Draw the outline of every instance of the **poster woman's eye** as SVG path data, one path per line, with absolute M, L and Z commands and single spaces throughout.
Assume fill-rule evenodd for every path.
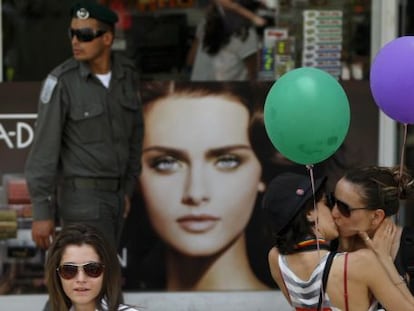
M 166 173 L 173 172 L 178 170 L 183 166 L 182 162 L 171 156 L 162 156 L 154 158 L 151 162 L 151 168 L 152 168 L 157 171 L 162 173 Z
M 231 170 L 240 166 L 241 161 L 240 157 L 232 154 L 224 154 L 226 155 L 219 156 L 216 161 L 215 164 L 219 169 L 224 170 Z

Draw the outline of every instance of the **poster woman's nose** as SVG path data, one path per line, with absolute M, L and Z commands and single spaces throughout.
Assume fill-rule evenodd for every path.
M 208 184 L 206 180 L 206 175 L 205 168 L 201 165 L 197 165 L 199 166 L 194 166 L 188 171 L 184 188 L 182 200 L 183 204 L 194 206 L 198 206 L 209 201 L 209 197 L 210 197 L 208 188 Z

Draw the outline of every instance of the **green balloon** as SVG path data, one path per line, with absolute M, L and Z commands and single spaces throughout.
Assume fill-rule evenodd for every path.
M 288 72 L 275 82 L 270 89 L 267 95 L 264 108 L 264 119 L 266 131 L 274 147 L 287 158 L 297 163 L 308 165 L 319 163 L 332 155 L 342 144 L 348 131 L 350 122 L 350 110 L 347 95 L 337 80 L 327 72 L 316 68 L 302 67 Z

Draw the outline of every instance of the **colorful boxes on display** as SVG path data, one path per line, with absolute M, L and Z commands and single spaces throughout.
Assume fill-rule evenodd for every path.
M 17 220 L 17 213 L 13 210 L 5 208 L 3 209 L 0 208 L 0 240 L 15 238 L 17 237 L 17 229 L 18 225 Z
M 32 220 L 32 207 L 26 181 L 24 177 L 18 174 L 4 174 L 2 183 L 5 190 L 5 197 L 3 201 L 0 205 L 0 240 L 7 240 L 8 250 L 12 249 L 13 247 L 22 248 L 33 248 L 34 246 L 33 242 L 31 239 L 30 232 Z
M 6 192 L 7 200 L 8 204 L 30 204 L 30 198 L 27 186 L 26 180 L 22 177 L 10 175 L 5 175 L 3 183 L 6 188 Z
M 28 190 L 27 183 L 23 176 L 10 174 L 6 174 L 3 178 L 3 184 L 5 188 L 6 202 L 7 208 L 13 210 L 17 213 L 17 218 L 23 218 L 28 219 L 32 217 L 32 207 L 30 197 Z
M 295 68 L 295 63 L 294 59 L 295 51 L 295 37 L 289 37 L 285 39 L 280 39 L 275 42 L 275 51 L 274 55 L 275 59 L 275 66 L 274 73 L 275 79 L 277 79 L 287 72 Z
M 259 70 L 259 80 L 273 80 L 278 78 L 288 71 L 295 68 L 294 56 L 295 54 L 295 41 L 293 37 L 288 37 L 288 28 L 267 27 L 264 31 L 263 42 L 263 46 L 261 50 Z
M 343 38 L 343 14 L 341 10 L 305 10 L 303 13 L 303 40 L 302 63 L 302 67 L 313 67 L 324 70 L 328 72 L 338 79 L 341 74 L 341 57 Z

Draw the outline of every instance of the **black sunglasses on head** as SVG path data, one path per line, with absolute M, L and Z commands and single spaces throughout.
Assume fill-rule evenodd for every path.
M 106 33 L 108 31 L 104 30 L 95 30 L 91 28 L 85 28 L 75 29 L 69 28 L 68 31 L 69 38 L 72 40 L 74 36 L 76 36 L 78 41 L 83 42 L 90 42 Z
M 61 265 L 56 269 L 60 276 L 64 279 L 69 280 L 75 277 L 77 274 L 80 268 L 82 268 L 84 273 L 89 277 L 96 278 L 100 276 L 103 272 L 104 270 L 104 266 L 102 263 L 94 262 L 88 262 L 90 263 L 80 264 L 63 264 Z
M 327 205 L 332 209 L 333 209 L 335 205 L 336 205 L 340 213 L 345 217 L 350 217 L 352 212 L 356 210 L 359 210 L 370 209 L 366 207 L 357 208 L 353 208 L 344 202 L 341 201 L 336 198 L 333 193 L 329 193 L 328 195 L 327 193 Z

